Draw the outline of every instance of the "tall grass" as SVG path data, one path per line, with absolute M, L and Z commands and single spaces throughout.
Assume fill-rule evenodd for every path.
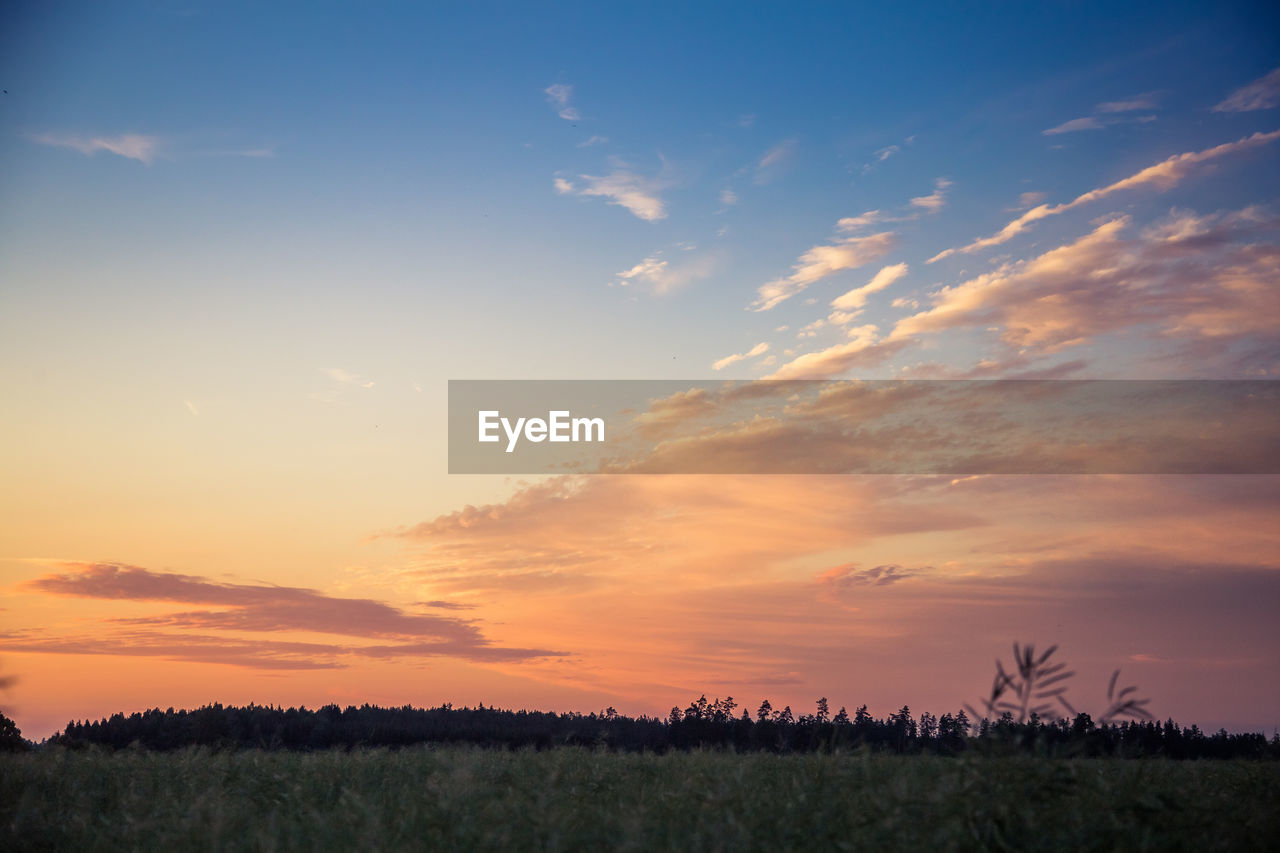
M 512 752 L 453 747 L 295 753 L 182 751 L 170 753 L 47 750 L 0 759 L 0 847 L 15 850 L 744 850 L 813 849 L 1260 850 L 1280 835 L 1275 806 L 1280 800 L 1280 768 L 1269 762 L 1182 762 L 864 755 L 787 755 L 698 752 L 661 755 L 596 752 L 582 749 Z

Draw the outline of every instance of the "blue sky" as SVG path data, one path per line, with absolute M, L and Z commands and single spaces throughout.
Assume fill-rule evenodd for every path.
M 777 6 L 518 6 L 379 4 L 356 11 L 342 4 L 169 4 L 17 5 L 6 28 L 4 138 L 5 229 L 15 276 L 52 254 L 73 273 L 77 261 L 133 270 L 123 296 L 154 332 L 183 305 L 238 330 L 237 305 L 207 303 L 205 278 L 281 317 L 296 300 L 313 303 L 321 317 L 302 317 L 295 335 L 345 333 L 360 346 L 413 358 L 416 331 L 486 340 L 451 370 L 486 375 L 549 375 L 701 375 L 716 357 L 752 345 L 779 325 L 809 322 L 793 305 L 757 318 L 738 313 L 757 285 L 782 273 L 842 217 L 902 207 L 949 179 L 946 213 L 916 226 L 894 257 L 910 262 L 997 227 L 1024 191 L 1062 201 L 1169 156 L 1273 129 L 1274 112 L 1210 113 L 1227 94 L 1270 71 L 1279 46 L 1263 6 L 1045 4 L 1032 8 Z M 1162 209 L 1198 200 L 1211 210 L 1275 194 L 1275 171 L 1224 166 L 1223 179 L 1132 202 Z M 662 201 L 664 218 L 647 222 L 600 198 L 556 195 L 554 178 L 632 174 Z M 687 269 L 678 293 L 654 295 L 603 286 L 648 257 Z M 149 163 L 32 141 L 131 136 L 147 138 Z M 1042 132 L 1127 99 L 1149 106 L 1102 116 L 1101 128 L 1044 136 Z M 915 272 L 900 285 L 922 293 L 959 275 L 959 268 Z M 569 122 L 544 90 L 566 86 Z M 151 297 L 161 290 L 177 301 L 166 308 Z M 93 301 L 83 283 L 68 290 Z

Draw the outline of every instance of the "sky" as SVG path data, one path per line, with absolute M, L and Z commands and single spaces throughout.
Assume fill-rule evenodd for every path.
M 807 711 L 824 695 L 834 707 L 952 711 L 977 701 L 1013 642 L 1056 643 L 1075 670 L 1073 705 L 1100 711 L 1111 671 L 1141 688 L 1157 717 L 1270 733 L 1279 724 L 1280 480 L 1276 475 L 798 476 L 451 476 L 446 472 L 448 379 L 1275 379 L 1280 370 L 1280 24 L 1268 3 L 1050 3 L 970 9 L 954 4 L 642 4 L 14 2 L 0 13 L 0 449 L 0 672 L 14 677 L 0 704 L 30 738 L 45 738 L 73 719 L 203 703 L 476 705 L 662 715 L 704 694 Z

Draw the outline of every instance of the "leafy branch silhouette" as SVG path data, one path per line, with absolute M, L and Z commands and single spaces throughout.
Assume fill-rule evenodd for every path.
M 1065 696 L 1069 686 L 1065 683 L 1075 675 L 1074 670 L 1067 670 L 1065 663 L 1048 663 L 1058 646 L 1053 644 L 1037 656 L 1033 644 L 1021 646 L 1016 641 L 1013 645 L 1014 672 L 1007 671 L 1000 660 L 996 659 L 996 672 L 989 695 L 980 701 L 985 714 L 966 703 L 965 708 L 977 718 L 999 718 L 1008 712 L 1017 723 L 1026 723 L 1032 716 L 1043 717 L 1058 703 L 1072 716 L 1080 714 Z M 1118 668 L 1112 675 L 1107 692 L 1108 707 L 1098 721 L 1104 725 L 1120 717 L 1151 719 L 1151 713 L 1144 707 L 1150 700 L 1134 698 L 1137 686 L 1128 686 L 1116 692 L 1116 685 L 1120 672 Z

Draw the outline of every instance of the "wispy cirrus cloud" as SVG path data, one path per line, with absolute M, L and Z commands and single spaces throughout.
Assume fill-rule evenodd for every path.
M 919 220 L 922 215 L 936 214 L 945 207 L 947 190 L 954 184 L 948 178 L 937 178 L 934 183 L 934 191 L 928 195 L 911 198 L 902 211 L 894 214 L 877 209 L 869 210 L 856 216 L 840 218 L 837 223 L 836 229 L 843 233 L 853 234 L 879 224 L 908 222 Z
M 915 221 L 926 215 L 935 214 L 945 206 L 945 195 L 953 183 L 945 178 L 937 178 L 934 184 L 934 191 L 929 195 L 912 198 L 900 213 L 887 213 L 877 209 L 866 211 L 860 215 L 838 219 L 835 230 L 839 233 L 851 235 L 807 250 L 794 264 L 790 275 L 775 279 L 759 287 L 756 300 L 748 307 L 754 311 L 769 310 L 817 281 L 844 270 L 853 269 L 878 260 L 897 246 L 898 234 L 892 230 L 863 235 L 862 231 L 879 225 Z
M 712 370 L 719 371 L 736 363 L 754 358 L 764 354 L 769 350 L 769 344 L 766 342 L 761 342 L 745 352 L 732 354 L 717 360 L 711 365 Z
M 665 219 L 667 214 L 664 202 L 659 198 L 658 193 L 669 185 L 669 180 L 662 177 L 648 177 L 640 175 L 619 164 L 610 174 L 603 176 L 582 174 L 578 176 L 579 183 L 560 177 L 554 179 L 553 186 L 558 194 L 605 198 L 608 204 L 621 206 L 640 219 L 651 222 Z
M 946 191 L 953 183 L 949 180 L 940 177 L 935 183 L 935 189 L 931 194 L 911 199 L 910 203 L 911 207 L 921 208 L 930 213 L 936 213 L 944 207 Z
M 706 251 L 673 263 L 660 257 L 661 253 L 647 257 L 629 269 L 617 273 L 613 284 L 624 287 L 639 284 L 648 286 L 654 294 L 665 294 L 691 283 L 712 276 L 720 266 L 722 255 L 716 251 Z
M 1258 132 L 1234 142 L 1226 143 L 1196 152 L 1189 152 L 1173 156 L 1112 184 L 1087 192 L 1068 202 L 1056 205 L 1039 204 L 1010 222 L 994 235 L 976 240 L 962 247 L 947 249 L 930 258 L 928 263 L 933 263 L 957 253 L 970 254 L 992 246 L 1003 244 L 1024 231 L 1037 221 L 1066 212 L 1122 191 L 1151 188 L 1158 192 L 1170 189 L 1192 174 L 1200 164 L 1222 157 L 1266 145 L 1280 137 L 1280 130 L 1267 133 Z
M 1155 109 L 1157 105 L 1155 92 L 1149 92 L 1114 101 L 1100 103 L 1095 107 L 1096 113 L 1111 114 Z
M 903 146 L 909 146 L 914 143 L 915 137 L 911 136 L 903 140 L 902 144 L 891 144 L 883 147 L 872 152 L 872 161 L 863 164 L 860 171 L 862 175 L 867 175 L 876 169 L 879 164 L 883 163 L 898 154 L 903 150 Z
M 1242 112 L 1269 109 L 1280 104 L 1280 68 L 1276 68 L 1262 77 L 1238 89 L 1211 109 L 1215 112 Z
M 885 289 L 908 273 L 908 263 L 900 263 L 883 267 L 868 283 L 860 287 L 848 291 L 831 302 L 831 307 L 851 317 L 863 312 L 869 295 Z
M 657 290 L 660 286 L 670 262 L 654 257 L 647 257 L 629 269 L 616 274 L 616 282 L 624 286 L 633 282 L 647 282 L 653 284 Z
M 1104 124 L 1096 117 L 1090 116 L 1073 119 L 1042 131 L 1043 135 L 1049 136 L 1088 130 L 1100 130 L 1104 128 Z
M 841 271 L 858 268 L 881 258 L 896 246 L 898 238 L 895 232 L 888 231 L 868 235 L 842 238 L 832 243 L 814 246 L 803 253 L 794 265 L 791 274 L 768 282 L 759 287 L 757 298 L 749 307 L 754 311 L 767 311 L 816 282 Z
M 753 179 L 755 183 L 760 185 L 768 183 L 777 177 L 793 157 L 798 146 L 797 139 L 787 139 L 772 147 L 762 155 L 755 165 Z
M 91 157 L 98 152 L 105 152 L 150 165 L 159 159 L 176 160 L 191 158 L 234 158 L 267 159 L 276 157 L 276 148 L 272 146 L 236 147 L 201 147 L 192 140 L 181 141 L 150 134 L 123 134 L 119 135 L 56 133 L 28 134 L 27 139 L 38 144 L 74 150 Z
M 901 151 L 900 146 L 896 145 L 890 145 L 875 152 L 875 158 L 877 162 L 882 162 Z
M 859 215 L 851 217 L 844 217 L 837 221 L 836 227 L 838 231 L 846 233 L 855 233 L 871 226 L 890 220 L 889 216 L 882 214 L 880 210 L 869 210 Z
M 554 84 L 543 90 L 548 102 L 555 110 L 560 118 L 571 121 L 578 121 L 581 117 L 579 111 L 570 104 L 574 86 L 563 84 Z
M 869 324 L 848 329 L 846 341 L 814 352 L 799 355 L 768 376 L 767 379 L 823 379 L 841 376 L 856 367 L 866 368 L 881 365 L 910 345 L 912 341 L 902 338 L 892 340 L 882 339 L 877 326 Z
M 162 144 L 160 137 L 145 134 L 95 135 L 45 133 L 28 136 L 30 140 L 39 144 L 76 150 L 83 154 L 91 156 L 98 152 L 103 151 L 150 165 L 161 152 Z
M 1156 108 L 1156 92 L 1149 92 L 1114 101 L 1100 103 L 1095 106 L 1092 115 L 1070 120 L 1051 128 L 1042 131 L 1042 135 L 1051 136 L 1087 130 L 1100 130 L 1112 125 L 1135 122 L 1146 122 L 1155 120 L 1156 116 L 1151 114 L 1134 117 L 1124 116 L 1125 113 L 1137 111 L 1149 111 Z

